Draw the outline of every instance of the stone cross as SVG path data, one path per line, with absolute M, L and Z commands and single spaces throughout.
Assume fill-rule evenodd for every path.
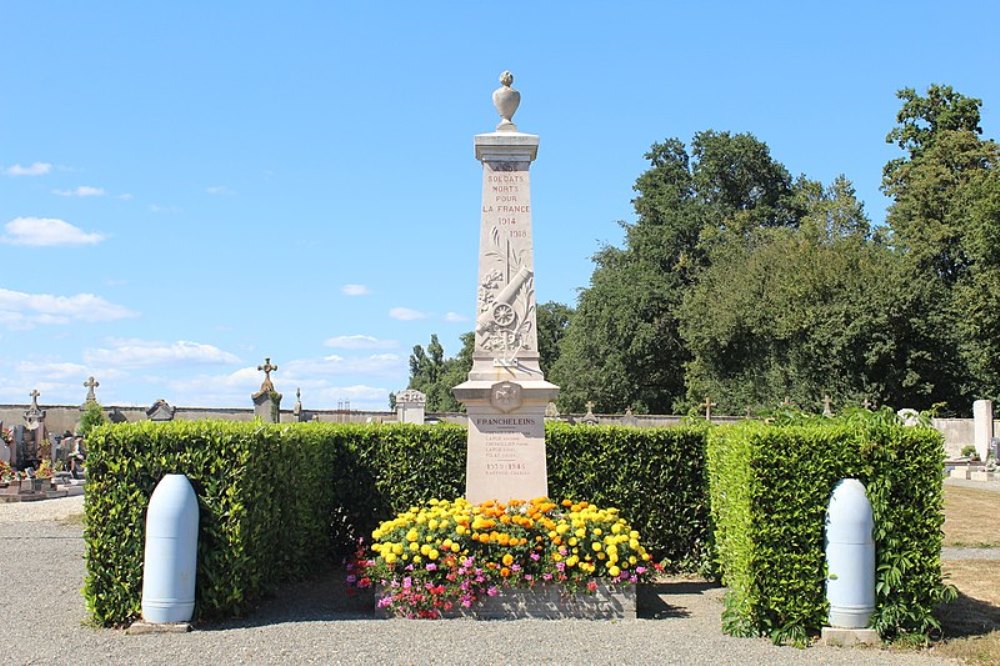
M 705 410 L 705 418 L 707 421 L 711 421 L 711 411 L 712 407 L 717 406 L 717 403 L 711 401 L 710 397 L 706 395 L 705 402 L 701 405 Z
M 88 388 L 88 392 L 86 398 L 86 403 L 96 402 L 95 388 L 99 387 L 100 383 L 92 376 L 90 376 L 87 381 L 83 383 L 84 387 Z
M 831 399 L 828 394 L 824 395 L 823 402 L 824 407 L 823 410 L 823 416 L 828 417 L 832 417 L 833 413 L 831 407 Z
M 33 389 L 29 395 L 32 399 L 32 403 L 31 407 L 35 409 L 39 408 L 37 400 L 41 394 L 36 390 L 38 389 Z
M 264 365 L 258 365 L 257 370 L 265 372 L 265 378 L 261 385 L 260 391 L 263 392 L 274 391 L 275 389 L 270 377 L 270 372 L 278 370 L 278 366 L 270 364 L 270 358 L 266 356 Z

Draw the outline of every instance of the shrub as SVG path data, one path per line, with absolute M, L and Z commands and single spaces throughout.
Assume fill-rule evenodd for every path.
M 712 429 L 708 436 L 708 466 L 717 555 L 727 593 L 723 622 L 725 631 L 737 635 L 770 635 L 777 641 L 804 642 L 807 633 L 817 631 L 826 621 L 824 534 L 825 512 L 834 486 L 842 477 L 858 478 L 865 484 L 875 519 L 876 575 L 876 606 L 872 626 L 889 639 L 900 633 L 926 633 L 938 626 L 930 610 L 953 593 L 942 582 L 940 564 L 943 512 L 941 481 L 944 455 L 941 435 L 928 427 L 903 428 L 889 409 L 875 414 L 859 413 L 835 420 L 805 419 L 784 426 L 752 422 Z

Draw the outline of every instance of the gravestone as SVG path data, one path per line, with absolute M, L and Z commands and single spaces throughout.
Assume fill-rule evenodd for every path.
M 35 389 L 29 394 L 33 401 L 24 414 L 25 428 L 32 433 L 30 442 L 26 441 L 25 458 L 22 464 L 37 465 L 43 452 L 47 447 L 46 430 L 45 423 L 46 411 L 41 409 L 38 404 L 39 391 Z
M 545 380 L 539 365 L 537 337 L 529 167 L 537 154 L 539 136 L 519 132 L 512 118 L 520 102 L 520 93 L 512 88 L 513 76 L 505 71 L 500 78 L 502 86 L 492 94 L 501 121 L 494 132 L 474 136 L 475 155 L 483 167 L 476 319 L 473 365 L 466 381 L 452 389 L 456 398 L 466 406 L 469 422 L 466 476 L 466 498 L 473 504 L 488 500 L 531 499 L 548 495 L 544 432 L 545 405 L 557 398 L 559 387 Z
M 422 425 L 425 421 L 425 415 L 426 395 L 423 393 L 414 389 L 407 389 L 396 395 L 395 406 L 396 410 L 397 422 L 402 423 L 409 423 Z
M 27 455 L 26 446 L 26 429 L 24 425 L 18 424 L 13 427 L 13 444 L 11 454 L 11 465 L 16 468 L 20 469 Z
M 151 407 L 146 410 L 146 414 L 149 420 L 156 422 L 164 422 L 173 420 L 176 409 L 170 405 L 165 399 L 158 399 Z
M 974 443 L 979 459 L 985 463 L 987 459 L 990 445 L 994 432 L 993 409 L 992 401 L 988 400 L 976 400 L 973 405 L 974 427 Z
M 258 366 L 257 370 L 265 372 L 265 377 L 259 390 L 251 396 L 254 406 L 254 415 L 266 423 L 278 423 L 280 419 L 280 405 L 282 394 L 276 391 L 270 377 L 270 372 L 278 370 L 278 366 L 271 364 L 269 356 L 263 364 Z

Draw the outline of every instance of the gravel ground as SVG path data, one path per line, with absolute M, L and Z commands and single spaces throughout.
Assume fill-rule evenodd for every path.
M 96 629 L 86 625 L 86 612 L 80 592 L 84 575 L 83 546 L 80 524 L 59 520 L 82 510 L 81 497 L 20 504 L 0 504 L 0 578 L 6 590 L 3 617 L 0 621 L 0 653 L 7 664 L 66 663 L 95 664 L 364 664 L 568 664 L 587 663 L 752 665 L 757 664 L 955 664 L 929 653 L 858 649 L 776 647 L 765 639 L 737 639 L 721 634 L 722 589 L 698 582 L 671 581 L 652 587 L 642 598 L 650 618 L 631 621 L 535 620 L 505 621 L 456 620 L 435 622 L 373 619 L 365 600 L 347 599 L 339 576 L 289 587 L 247 619 L 197 627 L 193 633 L 130 636 L 119 630 Z

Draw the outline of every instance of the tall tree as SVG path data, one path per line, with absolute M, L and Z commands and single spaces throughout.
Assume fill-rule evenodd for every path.
M 980 115 L 981 100 L 957 93 L 950 86 L 934 85 L 923 96 L 908 88 L 897 93 L 904 103 L 886 140 L 899 146 L 907 154 L 889 162 L 884 169 L 883 191 L 894 199 L 887 216 L 894 243 L 903 251 L 910 268 L 910 284 L 942 293 L 942 297 L 929 305 L 927 316 L 941 322 L 942 330 L 952 337 L 952 345 L 961 351 L 964 367 L 957 369 L 964 388 L 952 397 L 951 408 L 967 413 L 969 398 L 1000 396 L 996 343 L 1000 340 L 993 332 L 991 317 L 1000 298 L 1000 288 L 995 277 L 998 266 L 992 246 L 996 241 L 997 166 L 1000 158 L 997 142 L 981 138 Z
M 951 393 L 953 386 L 939 379 L 942 367 L 955 364 L 955 354 L 937 335 L 939 328 L 925 316 L 926 306 L 939 295 L 911 287 L 898 254 L 871 235 L 867 219 L 849 181 L 840 176 L 828 189 L 801 178 L 797 184 L 799 203 L 806 212 L 797 228 L 758 228 L 752 242 L 718 242 L 697 285 L 687 293 L 682 310 L 682 332 L 694 358 L 687 366 L 688 394 L 693 405 L 708 395 L 727 413 L 773 409 L 786 398 L 804 407 L 819 411 L 824 395 L 830 394 L 840 405 L 868 400 L 925 409 Z
M 562 353 L 553 370 L 553 380 L 564 388 L 559 401 L 564 410 L 581 410 L 586 401 L 593 400 L 598 410 L 613 411 L 631 407 L 637 411 L 668 412 L 685 401 L 684 364 L 691 358 L 679 332 L 678 311 L 686 291 L 693 285 L 713 245 L 726 233 L 749 236 L 754 228 L 795 225 L 801 213 L 788 171 L 771 157 L 767 146 L 749 134 L 705 131 L 693 137 L 690 156 L 683 143 L 675 138 L 654 145 L 645 156 L 651 167 L 636 180 L 634 206 L 637 218 L 633 224 L 621 223 L 625 230 L 624 247 L 604 247 L 594 257 L 595 267 L 589 286 L 581 292 L 577 310 L 562 346 Z

